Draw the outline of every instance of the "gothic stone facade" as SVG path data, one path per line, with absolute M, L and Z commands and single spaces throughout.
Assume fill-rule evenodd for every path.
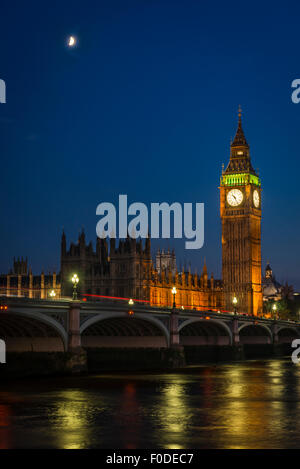
M 223 308 L 221 282 L 214 280 L 213 275 L 208 279 L 207 269 L 205 265 L 201 276 L 189 272 L 177 272 L 175 254 L 158 252 L 159 260 L 158 266 L 154 266 L 151 256 L 151 243 L 149 237 L 144 243 L 130 238 L 120 241 L 117 248 L 114 239 L 110 239 L 110 247 L 106 240 L 97 239 L 95 253 L 91 243 L 86 246 L 84 233 L 80 234 L 77 244 L 71 243 L 69 250 L 66 249 L 66 238 L 64 233 L 62 237 L 61 254 L 61 270 L 62 296 L 70 296 L 72 292 L 71 278 L 73 273 L 77 273 L 80 279 L 80 292 L 88 298 L 106 297 L 121 298 L 132 298 L 144 301 L 149 301 L 152 306 L 172 306 L 173 302 L 171 290 L 174 285 L 177 289 L 176 302 L 178 307 L 197 309 L 219 309 Z M 172 262 L 167 262 L 171 256 Z

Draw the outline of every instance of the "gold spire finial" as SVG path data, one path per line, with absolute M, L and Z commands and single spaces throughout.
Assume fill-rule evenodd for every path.
M 238 110 L 238 114 L 239 120 L 241 120 L 242 110 L 241 105 L 239 105 Z

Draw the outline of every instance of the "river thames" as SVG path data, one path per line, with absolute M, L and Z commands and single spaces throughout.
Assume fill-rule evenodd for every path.
M 134 373 L 39 379 L 28 381 L 13 381 L 0 384 L 0 448 L 103 448 L 107 449 L 162 448 L 166 449 L 207 448 L 298 448 L 300 444 L 300 366 L 292 364 L 290 358 L 189 368 L 181 373 Z

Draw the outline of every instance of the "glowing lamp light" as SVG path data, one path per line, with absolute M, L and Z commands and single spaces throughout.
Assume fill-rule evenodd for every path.
M 1 305 L 0 308 L 2 310 L 7 310 L 8 309 L 7 305 Z
M 208 316 L 207 315 L 205 319 L 207 320 L 210 320 L 210 317 Z
M 273 313 L 273 318 L 276 319 L 277 313 L 277 305 L 275 302 L 272 307 Z
M 129 305 L 133 305 L 134 303 L 133 299 L 130 298 L 128 302 Z
M 234 312 L 235 316 L 237 314 L 237 310 L 236 306 L 238 302 L 238 300 L 236 296 L 234 296 L 232 300 L 232 302 L 234 306 Z
M 173 295 L 173 307 L 175 310 L 176 306 L 176 301 L 175 301 L 177 290 L 175 286 L 174 285 L 171 291 Z
M 55 291 L 53 290 L 51 290 L 49 294 L 50 297 L 54 298 L 56 295 Z
M 133 316 L 134 315 L 134 311 L 133 310 L 129 310 L 128 313 L 129 316 Z
M 77 285 L 79 282 L 79 278 L 77 274 L 75 274 L 77 273 L 73 274 L 73 276 L 71 280 L 72 280 L 73 286 L 73 300 L 77 300 Z
M 74 285 L 78 284 L 79 280 L 78 276 L 76 275 L 78 274 L 74 274 L 72 278 L 72 282 Z

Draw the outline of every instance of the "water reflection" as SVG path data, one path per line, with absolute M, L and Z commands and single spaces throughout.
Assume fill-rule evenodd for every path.
M 173 382 L 164 386 L 162 390 L 162 400 L 161 398 L 159 413 L 160 425 L 163 429 L 165 447 L 169 449 L 182 448 L 182 435 L 184 434 L 186 423 L 189 417 L 185 401 L 186 400 L 185 393 L 185 389 L 183 383 L 179 383 Z
M 75 390 L 65 390 L 58 394 L 55 409 L 52 408 L 48 415 L 50 425 L 56 428 L 57 438 L 56 447 L 64 449 L 78 449 L 87 447 L 88 443 L 90 430 L 89 423 L 89 397 L 87 392 L 80 390 Z
M 136 383 L 132 382 L 127 382 L 123 388 L 123 392 L 121 397 L 120 410 L 115 417 L 115 426 L 117 427 L 121 425 L 122 430 L 121 433 L 122 443 L 123 441 L 122 447 L 128 449 L 133 449 L 138 447 L 139 435 L 140 431 L 141 417 L 139 413 L 139 403 L 136 396 L 137 389 L 136 388 Z
M 97 376 L 59 379 L 18 384 L 12 394 L 9 385 L 0 384 L 0 447 L 35 448 L 45 447 L 52 448 L 165 448 L 169 449 L 192 448 L 298 448 L 300 443 L 300 367 L 291 364 L 290 359 L 204 367 L 184 374 L 149 374 Z
M 282 432 L 283 420 L 289 421 L 292 417 L 292 413 L 286 407 L 286 392 L 290 385 L 291 377 L 287 376 L 287 370 L 291 372 L 291 366 L 285 367 L 283 362 L 266 362 L 263 367 L 255 364 L 245 366 L 239 369 L 228 370 L 227 379 L 231 385 L 224 394 L 224 402 L 216 408 L 216 415 L 221 413 L 225 423 L 222 435 L 219 442 L 220 446 L 230 448 L 264 448 L 268 438 L 267 447 L 277 447 L 278 443 L 283 437 Z M 290 393 L 294 396 L 294 391 L 290 388 Z M 280 445 L 287 445 L 281 441 Z

